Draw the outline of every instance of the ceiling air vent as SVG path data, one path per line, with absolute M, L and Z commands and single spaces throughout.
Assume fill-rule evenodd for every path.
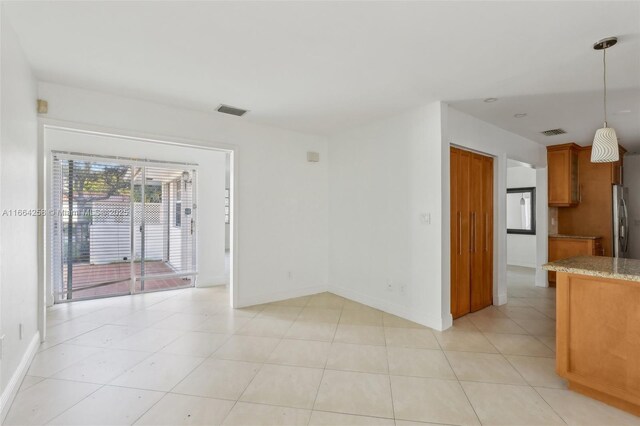
M 560 128 L 556 128 L 558 129 L 553 129 L 542 131 L 541 133 L 546 136 L 552 136 L 559 135 L 567 133 L 566 131 Z
M 242 109 L 222 104 L 217 108 L 217 111 L 223 113 L 238 116 L 242 116 L 247 113 L 247 110 Z

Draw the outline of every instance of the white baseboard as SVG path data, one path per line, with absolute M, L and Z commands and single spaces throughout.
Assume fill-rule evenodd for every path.
M 536 269 L 535 280 L 535 286 L 538 287 L 547 287 L 549 286 L 548 281 L 548 275 L 547 271 L 542 269 L 543 268 L 538 268 Z
M 506 304 L 508 300 L 508 297 L 506 293 L 502 293 L 504 294 L 498 294 L 497 296 L 497 300 L 494 300 L 494 305 L 498 305 L 498 306 Z
M 210 284 L 206 285 L 195 285 L 195 288 L 204 288 L 221 287 L 225 287 L 228 285 L 226 284 Z
M 450 313 L 448 314 L 443 314 L 442 323 L 442 327 L 438 330 L 442 331 L 447 329 L 453 326 L 453 317 Z
M 6 416 L 27 372 L 40 344 L 40 333 L 36 332 L 33 336 L 18 366 L 11 377 L 0 397 L 0 424 L 4 422 Z
M 254 296 L 244 296 L 241 294 L 238 299 L 238 307 L 241 308 L 265 303 L 269 303 L 299 297 L 311 295 L 328 291 L 326 285 L 320 285 L 318 286 L 311 286 L 272 293 Z
M 516 262 L 512 263 L 509 263 L 508 266 L 514 266 L 533 269 L 537 268 L 535 263 L 525 262 Z
M 509 262 L 508 261 L 507 266 L 511 266 L 527 268 L 534 269 L 535 269 L 537 264 L 526 261 L 517 261 L 519 260 L 513 261 L 513 260 Z
M 329 286 L 328 291 L 359 303 L 381 310 L 385 312 L 417 323 L 437 330 L 443 330 L 451 326 L 453 321 L 451 315 L 447 314 L 440 318 L 425 314 L 427 313 L 415 311 L 405 306 L 386 300 L 373 297 L 341 287 L 335 286 Z
M 195 287 L 198 288 L 215 287 L 213 286 L 229 285 L 229 275 L 219 275 L 221 276 L 216 276 L 208 279 L 204 282 L 197 278 Z

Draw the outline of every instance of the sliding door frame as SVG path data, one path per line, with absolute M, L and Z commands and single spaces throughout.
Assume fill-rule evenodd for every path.
M 176 287 L 171 289 L 195 287 L 197 279 L 197 238 L 198 225 L 192 221 L 197 220 L 197 186 L 198 164 L 193 163 L 171 162 L 112 156 L 105 156 L 89 153 L 76 153 L 51 150 L 52 178 L 50 188 L 54 188 L 53 175 L 53 161 L 75 161 L 89 163 L 110 163 L 129 167 L 131 175 L 129 200 L 130 216 L 130 252 L 129 256 L 130 272 L 129 294 L 123 293 L 103 295 L 67 300 L 56 300 L 54 287 L 54 303 L 62 303 L 144 293 L 162 290 L 144 290 L 144 280 L 168 278 L 192 277 L 192 284 L 188 286 Z M 147 183 L 146 176 L 147 168 L 164 169 L 174 171 L 188 169 L 192 174 L 191 202 L 192 216 L 190 225 L 192 230 L 191 247 L 190 272 L 163 273 L 147 275 L 145 271 L 145 255 L 147 242 L 146 235 L 146 213 L 147 205 L 145 194 Z M 136 274 L 135 263 L 135 239 L 135 203 L 134 194 L 136 183 L 135 175 L 138 168 L 141 174 L 140 193 L 140 273 Z M 136 283 L 139 279 L 140 283 L 140 290 L 136 291 Z M 62 239 L 66 238 L 61 227 Z M 52 260 L 52 252 L 48 258 Z M 51 190 L 50 198 L 54 196 Z M 62 193 L 55 195 L 61 197 Z M 52 286 L 56 283 L 52 282 Z
M 216 151 L 227 154 L 230 168 L 230 180 L 229 184 L 230 196 L 230 277 L 229 286 L 230 298 L 229 303 L 232 308 L 238 308 L 239 282 L 239 274 L 238 231 L 239 227 L 238 214 L 238 184 L 239 172 L 238 159 L 241 151 L 237 145 L 211 141 L 160 135 L 121 129 L 112 127 L 39 117 L 38 122 L 38 158 L 39 188 L 38 209 L 45 210 L 51 205 L 50 192 L 50 187 L 52 179 L 51 160 L 51 150 L 46 141 L 46 130 L 56 130 L 127 139 L 153 144 Z M 48 225 L 49 221 L 42 215 L 39 219 L 39 236 L 38 241 L 39 263 L 38 273 L 40 285 L 38 293 L 39 329 L 42 343 L 46 338 L 46 308 L 54 303 L 51 284 L 51 265 L 49 259 L 49 252 L 47 246 L 50 240 Z

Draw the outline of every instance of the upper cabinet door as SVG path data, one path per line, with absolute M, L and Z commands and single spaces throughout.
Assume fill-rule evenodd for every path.
M 551 146 L 547 148 L 548 176 L 548 196 L 549 206 L 564 207 L 577 205 L 580 199 L 579 182 L 579 159 L 578 154 L 580 146 L 574 144 L 566 144 L 562 145 Z

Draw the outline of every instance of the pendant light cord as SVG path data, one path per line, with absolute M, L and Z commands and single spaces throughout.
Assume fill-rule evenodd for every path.
M 606 46 L 603 50 L 603 68 L 604 70 L 603 74 L 604 96 L 604 126 L 606 129 L 607 125 L 607 89 L 606 82 L 607 84 L 606 75 Z

